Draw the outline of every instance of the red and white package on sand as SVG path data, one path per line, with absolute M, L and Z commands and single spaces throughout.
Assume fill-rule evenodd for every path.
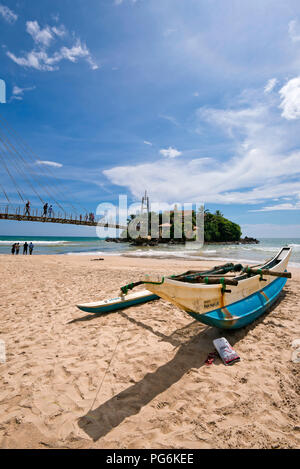
M 213 343 L 217 351 L 225 365 L 231 365 L 238 361 L 240 361 L 240 357 L 239 356 L 234 350 L 229 343 L 226 338 L 222 337 L 224 338 L 214 339 Z

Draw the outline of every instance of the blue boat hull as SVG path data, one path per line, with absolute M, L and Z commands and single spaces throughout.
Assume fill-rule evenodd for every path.
M 191 316 L 202 323 L 222 329 L 238 329 L 249 325 L 267 311 L 274 303 L 278 298 L 283 288 L 286 283 L 287 279 L 279 277 L 268 285 L 263 289 L 241 300 L 226 306 L 226 309 L 229 314 L 225 315 L 221 308 L 203 314 L 199 314 L 191 311 L 187 311 Z

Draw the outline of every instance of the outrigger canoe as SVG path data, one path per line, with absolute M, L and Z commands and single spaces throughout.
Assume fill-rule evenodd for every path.
M 172 303 L 185 311 L 194 318 L 202 323 L 222 329 L 237 329 L 246 326 L 254 321 L 264 313 L 274 304 L 291 274 L 286 271 L 291 252 L 291 247 L 283 247 L 275 257 L 258 266 L 252 267 L 229 263 L 219 266 L 207 271 L 189 271 L 179 275 L 163 277 L 158 281 L 149 277 L 137 282 L 121 287 L 121 296 L 107 300 L 77 305 L 80 310 L 91 313 L 106 313 L 122 309 L 162 298 Z M 148 289 L 129 294 L 127 293 L 135 287 L 144 284 Z
M 254 268 L 244 267 L 239 264 L 227 269 L 226 274 L 231 271 L 235 272 L 241 270 L 239 274 L 232 277 L 220 276 L 221 268 L 213 274 L 190 272 L 176 276 L 163 278 L 158 282 L 153 281 L 149 278 L 144 279 L 148 290 L 184 310 L 194 318 L 202 323 L 222 329 L 237 329 L 245 326 L 253 322 L 270 308 L 278 298 L 288 278 L 292 275 L 286 271 L 291 252 L 291 247 L 283 247 L 275 257 L 265 263 Z
M 288 278 L 292 275 L 286 271 L 291 252 L 291 247 L 283 247 L 276 256 L 264 264 L 250 268 L 249 266 L 244 267 L 240 264 L 226 264 L 205 272 L 189 271 L 179 275 L 162 278 L 158 281 L 147 276 L 144 280 L 120 288 L 125 294 L 134 287 L 144 283 L 149 291 L 181 308 L 198 321 L 208 325 L 223 329 L 238 329 L 251 323 L 267 311 L 278 298 Z M 235 272 L 231 277 L 227 274 L 231 272 Z

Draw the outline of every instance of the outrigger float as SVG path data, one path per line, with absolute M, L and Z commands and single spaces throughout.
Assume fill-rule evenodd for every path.
M 84 311 L 94 313 L 103 313 L 162 298 L 172 303 L 185 311 L 195 319 L 205 324 L 223 329 L 236 329 L 246 326 L 254 321 L 270 308 L 278 298 L 288 278 L 292 275 L 286 270 L 291 253 L 291 247 L 283 247 L 274 258 L 261 265 L 250 267 L 230 263 L 215 267 L 207 271 L 195 271 L 191 270 L 179 275 L 163 277 L 157 281 L 148 277 L 140 281 L 121 287 L 121 297 L 96 303 L 91 303 L 77 306 Z M 128 291 L 135 287 L 143 284 L 148 289 L 128 295 Z

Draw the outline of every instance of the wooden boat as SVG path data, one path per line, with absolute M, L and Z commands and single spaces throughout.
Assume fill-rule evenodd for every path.
M 114 298 L 97 302 L 82 304 L 78 304 L 77 307 L 81 310 L 90 313 L 95 313 L 97 314 L 106 313 L 129 307 L 135 305 L 140 304 L 159 299 L 159 296 L 156 295 L 147 290 L 143 290 L 128 295 L 124 295 Z
M 235 329 L 243 327 L 251 323 L 264 313 L 278 298 L 287 280 L 291 275 L 286 270 L 291 253 L 291 248 L 283 247 L 275 257 L 265 263 L 254 268 L 244 267 L 240 265 L 227 264 L 208 272 L 196 272 L 190 271 L 180 275 L 163 278 L 159 281 L 147 277 L 143 281 L 123 287 L 123 291 L 136 285 L 144 283 L 149 291 L 181 308 L 197 320 L 205 324 L 224 329 Z M 240 270 L 239 274 L 232 277 L 225 276 L 230 272 Z

